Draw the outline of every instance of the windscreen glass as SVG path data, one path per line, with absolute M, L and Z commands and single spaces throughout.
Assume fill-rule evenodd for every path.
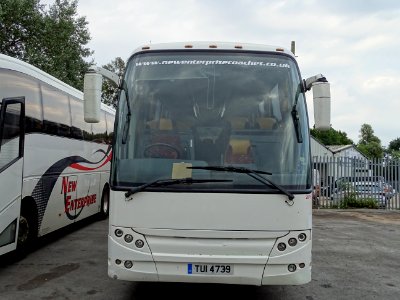
M 159 179 L 178 178 L 182 177 L 228 179 L 234 180 L 228 183 L 214 183 L 182 186 L 175 188 L 212 190 L 217 189 L 273 189 L 244 174 L 188 169 L 184 166 L 236 166 L 271 172 L 268 178 L 289 189 L 298 190 L 310 188 L 311 183 L 308 123 L 304 96 L 299 90 L 300 77 L 296 63 L 288 56 L 275 54 L 204 52 L 162 52 L 135 55 L 128 63 L 119 103 L 111 183 L 118 187 L 135 186 Z M 293 122 L 295 114 L 298 122 Z

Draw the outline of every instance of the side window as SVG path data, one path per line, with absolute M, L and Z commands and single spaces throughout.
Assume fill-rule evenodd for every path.
M 59 136 L 70 137 L 71 116 L 70 115 L 69 100 L 67 95 L 56 89 L 47 85 L 43 84 L 42 87 L 43 107 L 44 113 L 43 119 L 44 129 L 45 133 Z
M 111 113 L 106 113 L 107 129 L 107 136 L 108 144 L 111 144 L 112 142 L 113 137 L 114 123 L 114 115 L 110 114 Z
M 70 97 L 71 115 L 72 120 L 71 137 L 73 138 L 82 140 L 82 139 L 86 140 L 90 140 L 90 137 L 91 127 L 90 123 L 86 123 L 84 120 L 83 109 L 83 101 Z
M 92 137 L 94 142 L 101 143 L 107 143 L 107 130 L 105 114 L 106 113 L 102 112 L 99 114 L 101 115 L 99 123 L 92 123 Z
M 35 79 L 19 72 L 2 69 L 0 72 L 0 99 L 15 97 L 25 97 L 25 133 L 37 132 L 41 132 L 43 127 L 42 122 L 42 112 L 40 94 L 39 82 Z
M 23 112 L 23 104 L 20 102 L 15 102 L 11 100 L 11 102 L 5 104 L 3 101 L 2 107 L 0 123 L 1 142 L 0 147 L 0 170 L 6 166 L 13 161 L 21 156 L 21 149 L 20 145 L 21 141 L 21 115 Z

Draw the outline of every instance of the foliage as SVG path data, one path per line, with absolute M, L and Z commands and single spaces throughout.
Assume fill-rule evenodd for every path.
M 339 131 L 332 128 L 328 129 L 330 130 L 324 131 L 315 129 L 311 129 L 310 131 L 311 135 L 324 145 L 344 145 L 353 144 L 352 140 L 348 138 L 346 133 L 339 130 Z
M 343 209 L 354 208 L 362 208 L 377 209 L 378 205 L 375 199 L 370 198 L 360 199 L 355 197 L 349 196 L 351 197 L 344 197 L 344 198 L 341 202 L 340 201 L 339 208 Z
M 91 63 L 85 61 L 84 59 L 90 56 L 93 52 L 84 46 L 89 42 L 90 38 L 85 17 L 78 17 L 77 12 L 77 0 L 72 1 L 66 0 L 56 0 L 54 5 L 50 7 L 49 11 L 45 17 L 45 22 L 47 30 L 43 40 L 46 61 L 42 62 L 42 68 L 63 81 L 82 90 L 83 88 L 83 78 L 84 74 Z
M 392 151 L 388 152 L 390 153 L 392 159 L 396 160 L 400 160 L 400 151 Z
M 37 47 L 40 41 L 41 28 L 43 27 L 43 5 L 40 5 L 40 0 L 2 0 L 0 3 L 0 52 L 7 55 L 23 60 L 25 60 L 29 55 L 28 51 Z
M 381 144 L 381 142 L 379 138 L 374 135 L 374 130 L 373 130 L 371 125 L 368 124 L 364 124 L 361 126 L 359 138 L 360 136 L 359 144 L 364 144 L 364 145 L 375 142 L 376 143 Z
M 370 124 L 364 124 L 361 126 L 360 133 L 360 139 L 358 144 L 357 145 L 358 150 L 364 154 L 367 157 L 371 159 L 376 158 L 383 158 L 384 152 L 380 139 L 374 135 L 374 132 Z
M 117 87 L 107 80 L 103 80 L 102 98 L 102 102 L 115 108 L 116 108 L 117 104 L 117 99 L 118 91 Z M 122 76 L 125 70 L 125 64 L 124 60 L 120 57 L 116 57 L 115 60 L 112 61 L 108 64 L 102 67 L 116 74 L 120 77 Z
M 389 151 L 400 151 L 400 138 L 397 138 L 393 140 L 389 143 L 388 148 Z
M 367 198 L 362 198 L 358 197 L 357 192 L 356 192 L 354 187 L 351 183 L 345 182 L 339 184 L 338 189 L 344 191 L 344 194 L 343 199 L 341 199 L 339 203 L 333 206 L 335 208 L 347 209 L 350 208 L 369 208 L 374 209 L 378 208 L 378 204 L 376 200 L 376 199 L 365 197 Z
M 357 145 L 357 149 L 370 159 L 383 158 L 384 151 L 383 147 L 379 144 L 375 142 L 370 142 L 372 143 L 364 144 L 359 144 Z
M 400 138 L 395 138 L 397 139 L 391 140 L 389 144 L 386 152 L 394 159 L 400 160 Z
M 83 76 L 91 62 L 84 61 L 92 55 L 91 49 L 85 47 L 90 40 L 90 36 L 88 31 L 86 18 L 77 16 L 78 0 L 57 0 L 46 10 L 44 5 L 40 5 L 40 0 L 2 0 L 0 8 L 0 52 L 27 62 L 37 67 L 63 81 L 77 88 L 82 90 L 83 86 Z

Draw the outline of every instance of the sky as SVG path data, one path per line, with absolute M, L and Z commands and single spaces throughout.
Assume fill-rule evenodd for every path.
M 104 65 L 119 57 L 126 60 L 134 49 L 145 44 L 153 43 L 187 41 L 224 41 L 246 43 L 255 43 L 280 46 L 290 49 L 291 41 L 295 41 L 297 59 L 303 79 L 321 73 L 326 76 L 331 85 L 331 122 L 334 129 L 344 131 L 356 144 L 359 140 L 359 133 L 362 123 L 370 124 L 384 146 L 388 146 L 389 142 L 400 136 L 400 1 L 395 0 L 266 0 L 89 0 L 78 0 L 78 15 L 86 17 L 91 38 L 88 48 L 95 51 L 93 57 L 97 65 Z M 307 101 L 311 125 L 314 124 L 313 115 L 312 94 L 308 94 Z M 44 0 L 43 4 L 55 2 L 50 0 Z

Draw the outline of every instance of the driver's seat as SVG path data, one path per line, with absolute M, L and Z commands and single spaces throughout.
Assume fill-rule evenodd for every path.
M 184 154 L 184 149 L 182 148 L 181 141 L 180 137 L 178 133 L 174 131 L 172 120 L 166 118 L 162 118 L 156 122 L 152 122 L 151 131 L 151 136 L 149 141 L 149 145 L 145 148 L 147 149 L 151 146 L 155 148 L 158 148 L 157 153 L 160 157 L 158 158 L 167 158 L 174 159 L 183 158 Z

